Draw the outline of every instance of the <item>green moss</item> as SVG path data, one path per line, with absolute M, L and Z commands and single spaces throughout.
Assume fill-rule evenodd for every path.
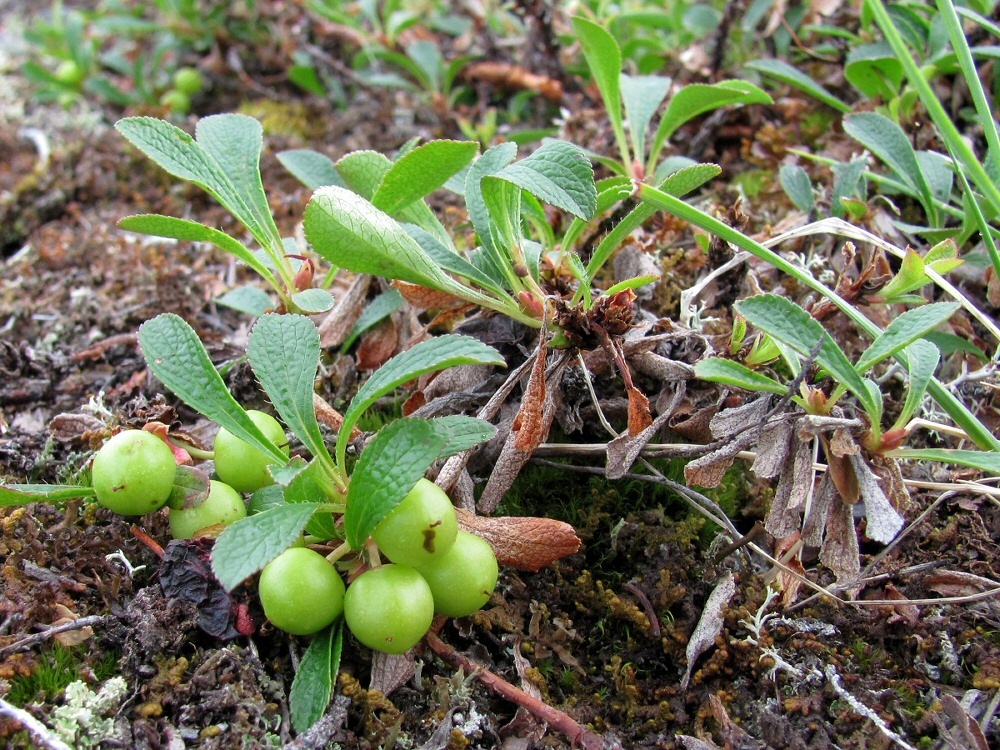
M 117 673 L 118 654 L 111 652 L 105 653 L 95 661 L 90 661 L 86 647 L 70 648 L 55 643 L 43 652 L 30 676 L 16 676 L 11 679 L 11 688 L 7 698 L 14 705 L 23 706 L 36 701 L 49 702 L 59 697 L 70 683 L 82 679 L 85 668 L 91 671 L 100 683 Z

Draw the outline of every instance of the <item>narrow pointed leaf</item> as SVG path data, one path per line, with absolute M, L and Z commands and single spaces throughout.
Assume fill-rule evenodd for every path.
M 0 507 L 18 506 L 34 502 L 41 502 L 52 503 L 81 498 L 92 497 L 95 493 L 92 487 L 86 486 L 55 485 L 39 484 L 10 484 L 0 486 Z
M 259 319 L 250 334 L 247 350 L 249 360 L 257 377 L 282 420 L 313 454 L 322 461 L 329 461 L 329 456 L 316 418 L 313 404 L 315 380 L 320 358 L 320 337 L 315 325 L 307 318 L 297 315 L 268 314 Z
M 235 436 L 253 445 L 283 466 L 288 457 L 267 439 L 229 392 L 201 342 L 192 328 L 175 314 L 162 314 L 142 324 L 138 334 L 139 342 L 149 369 L 163 384 L 189 406 L 231 432 Z
M 718 165 L 709 163 L 698 163 L 678 169 L 665 178 L 659 187 L 665 192 L 676 197 L 681 197 L 696 189 L 706 182 L 721 174 L 722 170 Z
M 484 177 L 497 174 L 506 167 L 516 158 L 517 145 L 509 142 L 488 149 L 469 169 L 465 185 L 466 202 L 470 218 L 483 246 L 493 248 L 493 230 L 491 218 L 482 195 L 482 181 Z
M 373 204 L 390 215 L 413 202 L 423 198 L 442 186 L 452 176 L 469 164 L 479 150 L 476 142 L 439 140 L 429 142 L 410 151 L 395 162 L 384 176 L 372 200 Z
M 470 449 L 492 438 L 497 432 L 495 427 L 482 419 L 461 415 L 453 415 L 433 419 L 429 421 L 435 430 L 445 436 L 447 441 L 445 446 L 439 454 L 438 459 L 446 458 Z
M 344 520 L 344 529 L 347 542 L 355 549 L 360 549 L 375 528 L 404 498 L 450 442 L 443 431 L 436 430 L 428 420 L 404 418 L 384 426 L 364 449 L 352 474 Z
M 994 476 L 1000 474 L 1000 452 L 994 451 L 979 451 L 956 449 L 898 449 L 886 453 L 889 457 L 921 461 L 935 461 L 943 463 L 969 467 L 985 471 Z
M 918 339 L 905 348 L 905 353 L 909 362 L 906 398 L 895 426 L 902 427 L 906 424 L 922 403 L 929 384 L 940 361 L 940 352 L 934 344 L 924 339 Z
M 589 219 L 595 211 L 597 202 L 597 192 L 593 174 L 593 166 L 582 150 L 572 144 L 562 141 L 549 141 L 529 156 L 507 167 L 498 173 L 497 177 L 510 181 L 542 200 L 582 219 Z
M 627 151 L 622 114 L 620 83 L 622 64 L 621 52 L 613 36 L 600 25 L 581 17 L 573 17 L 572 22 L 575 34 L 580 44 L 594 80 L 600 92 L 619 147 L 623 149 L 622 158 L 627 159 Z M 637 153 L 636 157 L 641 159 L 641 155 Z
M 426 340 L 391 359 L 371 376 L 359 390 L 344 414 L 344 422 L 338 436 L 337 449 L 338 465 L 343 465 L 347 438 L 358 419 L 377 399 L 422 374 L 463 364 L 482 364 L 505 365 L 502 356 L 494 349 L 471 337 L 452 334 Z
M 633 150 L 633 156 L 641 161 L 645 156 L 645 144 L 648 126 L 669 91 L 672 79 L 661 76 L 633 76 L 622 74 L 620 78 L 620 89 Z
M 841 349 L 821 324 L 800 307 L 786 298 L 770 294 L 762 294 L 736 302 L 737 311 L 749 322 L 778 340 L 786 343 L 803 356 L 808 356 L 817 342 L 822 342 L 817 360 L 832 376 L 858 399 L 867 413 L 875 414 L 877 409 L 863 380 Z
M 811 182 L 808 175 L 803 168 L 792 164 L 784 164 L 779 171 L 779 180 L 785 192 L 800 211 L 807 212 L 811 211 L 816 204 Z
M 709 357 L 695 364 L 695 375 L 702 380 L 721 383 L 753 392 L 768 392 L 783 395 L 788 392 L 788 387 L 769 377 L 751 369 L 740 363 L 718 357 Z
M 296 733 L 301 734 L 322 718 L 330 702 L 341 659 L 343 640 L 343 619 L 339 618 L 335 623 L 315 636 L 303 656 L 296 671 L 289 694 L 289 707 L 292 726 Z
M 844 114 L 851 112 L 851 106 L 839 99 L 827 89 L 813 79 L 803 73 L 793 66 L 781 60 L 775 59 L 762 59 L 746 63 L 745 67 L 795 87 L 830 107 Z
M 956 302 L 941 302 L 910 309 L 894 319 L 863 353 L 856 364 L 855 369 L 862 374 L 879 362 L 893 355 L 938 326 L 949 318 L 961 306 Z
M 247 578 L 260 570 L 296 541 L 319 505 L 314 503 L 281 504 L 263 512 L 241 519 L 226 527 L 215 543 L 211 557 L 213 571 L 225 590 L 232 590 Z
M 398 279 L 436 289 L 446 289 L 449 285 L 449 279 L 398 222 L 358 195 L 344 188 L 329 186 L 316 191 L 306 208 L 304 223 L 306 236 L 315 251 L 333 264 L 358 273 L 367 273 L 391 279 Z
M 127 231 L 137 232 L 149 235 L 193 242 L 207 242 L 233 255 L 246 264 L 274 286 L 278 285 L 271 271 L 244 245 L 226 233 L 193 221 L 156 214 L 141 214 L 123 218 L 118 223 L 119 227 Z

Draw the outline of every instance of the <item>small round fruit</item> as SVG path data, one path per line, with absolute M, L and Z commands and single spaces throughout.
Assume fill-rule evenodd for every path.
M 173 539 L 188 539 L 204 535 L 200 532 L 217 530 L 212 528 L 225 526 L 245 517 L 247 513 L 246 505 L 242 497 L 230 486 L 222 482 L 211 480 L 209 494 L 199 506 L 187 509 L 171 508 L 169 512 L 169 525 Z
M 405 653 L 423 638 L 429 629 L 433 618 L 434 606 L 432 593 L 424 578 L 413 568 L 397 564 L 387 564 L 364 572 L 348 587 L 344 602 L 344 614 L 347 625 L 358 640 L 372 649 L 393 654 Z
M 274 482 L 267 468 L 276 463 L 266 454 L 235 436 L 224 428 L 220 428 L 214 441 L 215 464 L 216 472 L 221 480 L 241 493 L 251 493 Z M 283 428 L 278 421 L 268 414 L 255 410 L 248 410 L 248 414 L 253 422 L 270 441 L 281 449 L 284 454 L 288 455 L 288 440 Z
M 55 78 L 61 83 L 69 87 L 78 88 L 82 83 L 85 77 L 85 72 L 79 64 L 72 60 L 64 60 L 59 64 L 54 73 Z
M 142 516 L 163 506 L 172 490 L 176 468 L 173 452 L 165 442 L 151 433 L 141 430 L 126 430 L 112 437 L 99 449 L 94 458 L 92 470 L 92 484 L 100 504 L 122 515 Z
M 450 550 L 418 569 L 428 584 L 432 592 L 436 612 L 452 617 L 464 617 L 478 611 L 489 599 L 496 585 L 498 577 L 498 565 L 494 552 L 488 543 L 479 536 L 460 529 Z
M 457 516 L 454 507 L 446 493 L 430 481 L 421 478 L 398 506 L 379 523 L 372 535 L 379 548 L 394 562 L 413 567 L 420 567 L 448 551 L 453 544 L 458 530 Z
M 177 90 L 189 96 L 193 96 L 199 93 L 203 89 L 204 81 L 202 75 L 196 68 L 186 66 L 177 69 L 172 78 L 173 87 Z
M 332 564 L 317 552 L 305 547 L 291 547 L 265 566 L 259 579 L 258 594 L 266 616 L 274 626 L 294 635 L 308 635 L 318 632 L 333 623 L 344 610 L 345 594 L 344 582 Z
M 190 97 L 185 93 L 176 89 L 169 89 L 160 98 L 160 104 L 166 107 L 173 112 L 179 114 L 186 114 L 190 111 L 191 105 Z

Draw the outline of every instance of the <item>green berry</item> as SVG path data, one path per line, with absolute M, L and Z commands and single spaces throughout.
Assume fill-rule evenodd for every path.
M 220 528 L 247 516 L 246 505 L 242 497 L 230 486 L 222 482 L 211 480 L 209 494 L 198 507 L 183 509 L 170 508 L 169 521 L 171 533 L 174 539 L 187 539 L 205 535 L 214 535 Z
M 103 445 L 94 457 L 92 472 L 92 484 L 100 504 L 122 515 L 138 516 L 147 514 L 162 507 L 170 495 L 176 471 L 176 464 L 172 450 L 165 442 L 151 433 L 141 430 L 126 430 L 114 436 Z
M 269 456 L 248 443 L 236 437 L 225 428 L 221 428 L 215 437 L 214 447 L 216 472 L 221 480 L 240 492 L 251 493 L 274 482 L 267 468 L 276 464 Z M 288 455 L 288 440 L 283 428 L 279 422 L 268 414 L 255 410 L 248 410 L 248 416 L 266 437 Z
M 177 69 L 172 78 L 173 88 L 189 96 L 193 96 L 199 93 L 203 89 L 204 83 L 202 75 L 196 68 L 186 66 Z
M 334 622 L 344 610 L 345 588 L 343 580 L 332 564 L 317 552 L 305 547 L 291 547 L 265 566 L 259 579 L 258 594 L 266 616 L 276 627 L 295 635 L 308 635 L 318 632 Z
M 422 478 L 416 484 L 399 505 L 390 512 L 377 526 L 372 536 L 379 548 L 394 562 L 413 567 L 420 567 L 448 551 L 454 542 L 458 529 L 457 517 L 454 507 L 446 493 L 430 481 Z
M 434 602 L 430 588 L 421 575 L 413 568 L 396 564 L 388 564 L 366 571 L 348 587 L 344 602 L 345 621 L 356 638 L 370 648 L 387 653 L 398 654 L 404 653 L 418 643 L 428 631 L 433 619 Z
M 432 592 L 436 612 L 452 617 L 464 617 L 478 611 L 489 599 L 496 585 L 498 577 L 498 565 L 494 552 L 488 543 L 479 536 L 459 529 L 456 541 L 449 550 L 417 570 L 427 582 Z

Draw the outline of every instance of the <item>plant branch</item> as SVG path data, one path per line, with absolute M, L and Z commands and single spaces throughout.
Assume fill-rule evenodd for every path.
M 0 697 L 0 714 L 9 718 L 19 723 L 34 737 L 41 747 L 51 750 L 74 750 L 57 737 L 40 721 L 28 712 L 9 703 Z

